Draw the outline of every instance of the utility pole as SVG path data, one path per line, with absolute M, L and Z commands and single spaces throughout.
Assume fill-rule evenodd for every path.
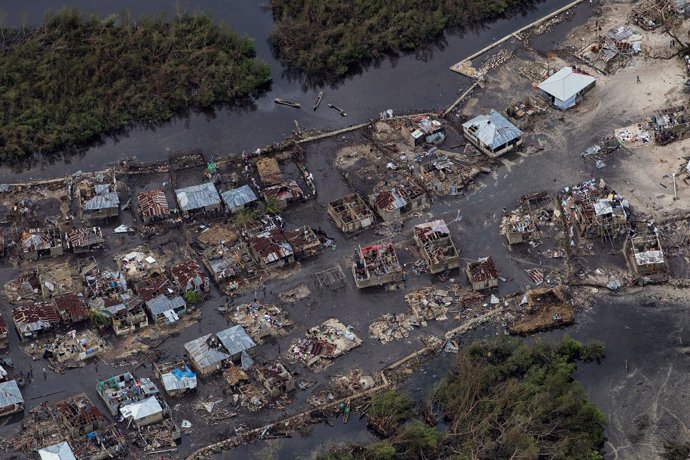
M 674 201 L 677 200 L 677 195 L 676 178 L 676 173 L 673 173 L 672 175 L 673 181 L 674 199 Z

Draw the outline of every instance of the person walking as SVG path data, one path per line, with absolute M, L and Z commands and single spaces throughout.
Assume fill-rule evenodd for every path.
M 45 367 L 43 369 L 44 381 L 47 380 L 47 371 Z
M 637 82 L 639 85 L 640 82 L 640 78 L 638 74 L 637 76 Z

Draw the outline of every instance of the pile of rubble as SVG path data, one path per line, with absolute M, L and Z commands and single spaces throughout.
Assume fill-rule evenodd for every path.
M 400 340 L 409 336 L 410 331 L 419 326 L 419 322 L 416 318 L 403 313 L 398 314 L 385 314 L 379 319 L 373 322 L 369 327 L 369 332 L 370 336 L 375 338 L 384 344 L 394 340 Z
M 260 343 L 266 336 L 281 336 L 287 334 L 287 329 L 294 323 L 287 318 L 287 313 L 274 305 L 264 304 L 260 302 L 251 302 L 249 303 L 227 308 L 226 313 L 226 317 L 235 324 L 242 326 L 252 338 L 255 342 Z
M 426 320 L 433 320 L 442 321 L 447 319 L 448 309 L 452 306 L 457 305 L 452 294 L 448 290 L 437 289 L 433 287 L 427 287 L 406 295 L 405 299 L 409 306 L 414 317 L 419 321 L 422 326 L 426 326 Z

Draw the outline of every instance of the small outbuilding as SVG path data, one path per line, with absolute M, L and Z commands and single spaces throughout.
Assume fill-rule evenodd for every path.
M 549 77 L 541 83 L 538 86 L 542 94 L 558 109 L 565 110 L 574 106 L 581 100 L 585 93 L 592 89 L 595 85 L 596 80 L 595 78 L 572 67 L 564 67 Z
M 157 221 L 167 219 L 170 215 L 170 208 L 164 191 L 160 189 L 153 189 L 138 194 L 139 209 L 142 219 L 145 224 L 150 224 Z
M 154 324 L 172 324 L 178 321 L 181 316 L 187 314 L 187 306 L 185 301 L 180 295 L 170 296 L 163 294 L 161 294 L 145 302 L 146 303 L 146 307 L 151 319 Z
M 120 407 L 120 413 L 125 420 L 130 419 L 139 427 L 148 425 L 162 421 L 164 413 L 163 408 L 158 400 L 156 396 L 151 396 L 146 399 L 129 404 Z
M 465 138 L 482 152 L 491 157 L 495 158 L 513 150 L 522 144 L 522 132 L 514 125 L 499 113 L 492 109 L 488 115 L 480 115 L 466 122 L 462 125 Z
M 477 291 L 494 288 L 498 287 L 498 281 L 499 275 L 493 259 L 490 257 L 484 257 L 476 260 L 468 262 L 466 266 L 466 273 L 474 291 Z

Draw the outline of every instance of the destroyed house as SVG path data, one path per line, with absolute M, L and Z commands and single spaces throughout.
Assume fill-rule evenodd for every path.
M 494 288 L 498 287 L 498 281 L 499 275 L 492 257 L 485 257 L 477 260 L 468 262 L 466 266 L 466 273 L 473 290 L 477 291 Z
M 170 269 L 171 278 L 181 294 L 190 291 L 194 291 L 198 293 L 204 293 L 209 291 L 210 287 L 210 279 L 201 268 L 196 261 L 191 260 L 174 266 Z
M 281 209 L 283 209 L 288 206 L 288 204 L 304 200 L 304 193 L 295 180 L 292 181 L 280 183 L 275 185 L 263 188 L 262 191 L 265 200 L 276 200 L 278 203 Z
M 239 325 L 236 325 L 216 333 L 216 336 L 230 355 L 232 360 L 236 362 L 240 360 L 241 354 L 255 347 L 256 343 L 252 339 L 247 333 L 243 327 Z
M 23 411 L 24 409 L 24 400 L 16 380 L 8 380 L 10 381 L 0 382 L 0 417 Z
M 162 294 L 170 294 L 175 291 L 172 283 L 168 277 L 163 273 L 153 273 L 146 277 L 135 285 L 135 293 L 145 302 L 146 302 Z
M 130 333 L 148 326 L 149 324 L 148 318 L 143 308 L 144 302 L 138 297 L 127 294 L 122 294 L 113 298 L 100 299 L 103 305 L 98 310 L 105 316 L 110 319 L 113 330 L 117 336 Z
M 397 220 L 401 218 L 402 214 L 426 206 L 428 202 L 427 196 L 425 190 L 413 181 L 409 179 L 405 179 L 401 184 L 385 187 L 376 193 L 372 194 L 369 198 L 371 206 L 384 221 L 388 222 Z
M 171 397 L 180 396 L 196 389 L 198 384 L 196 374 L 190 370 L 184 360 L 177 360 L 177 361 L 165 363 L 154 363 L 154 367 L 156 375 L 160 380 L 166 393 Z
M 109 427 L 112 423 L 105 417 L 91 401 L 86 394 L 82 393 L 59 402 L 55 404 L 55 409 L 60 421 L 67 430 L 70 436 L 76 437 L 85 436 L 90 433 Z
M 457 161 L 455 155 L 444 154 L 442 155 L 438 154 L 430 161 L 422 161 L 416 168 L 416 175 L 429 190 L 441 196 L 448 195 L 457 195 L 460 189 L 462 189 L 473 176 L 480 173 L 477 168 L 471 170 Z
M 53 362 L 63 363 L 69 362 L 70 367 L 83 366 L 85 361 L 96 357 L 106 350 L 107 346 L 106 342 L 94 332 L 88 330 L 78 333 L 73 330 L 64 335 L 57 335 L 51 343 L 45 345 L 43 357 Z
M 105 241 L 100 227 L 79 227 L 66 231 L 65 236 L 66 248 L 77 254 L 91 251 L 102 248 Z
M 164 191 L 160 189 L 153 189 L 138 194 L 139 210 L 144 224 L 151 224 L 157 221 L 167 219 L 170 215 L 170 210 L 166 195 Z
M 180 295 L 172 296 L 168 296 L 164 294 L 161 294 L 145 302 L 146 304 L 146 308 L 153 323 L 157 324 L 161 323 L 166 324 L 171 324 L 177 322 L 180 316 L 187 314 L 187 306 L 185 301 Z
M 83 296 L 73 293 L 58 296 L 53 299 L 55 306 L 62 321 L 67 324 L 72 324 L 88 320 L 89 309 Z
M 117 193 L 115 184 L 105 183 L 96 183 L 93 187 L 93 191 L 79 187 L 80 198 L 81 200 L 82 215 L 87 218 L 92 218 L 99 219 L 118 216 L 119 212 L 119 198 Z
M 293 376 L 282 363 L 277 361 L 268 363 L 263 366 L 257 368 L 256 372 L 259 380 L 263 385 L 272 397 L 277 397 L 295 390 L 295 381 Z
M 7 349 L 9 345 L 8 340 L 8 326 L 6 321 L 4 315 L 0 314 L 0 350 Z
M 244 208 L 245 206 L 258 200 L 258 199 L 253 190 L 247 185 L 240 186 L 241 187 L 226 191 L 220 194 L 228 212 L 234 213 Z
M 86 287 L 85 294 L 90 298 L 110 296 L 123 293 L 127 291 L 127 282 L 125 278 L 120 272 L 107 270 L 101 272 L 95 264 L 85 268 L 81 273 Z
M 585 93 L 594 87 L 596 82 L 595 78 L 573 67 L 564 67 L 538 85 L 542 95 L 548 100 L 557 108 L 563 110 L 573 107 L 581 100 Z
M 79 288 L 78 283 L 74 278 L 71 266 L 68 262 L 46 265 L 39 265 L 37 269 L 38 278 L 41 290 L 41 294 L 44 299 L 48 299 L 74 292 Z
M 402 281 L 403 271 L 392 242 L 388 241 L 381 241 L 376 243 L 362 247 L 361 244 L 356 250 L 352 270 L 355 283 L 359 289 L 375 286 L 379 286 Z
M 412 147 L 427 144 L 439 144 L 443 142 L 446 136 L 445 129 L 441 122 L 426 115 L 421 115 L 408 122 L 403 124 L 402 132 L 408 142 Z
M 23 259 L 34 260 L 46 257 L 56 257 L 64 254 L 63 245 L 59 229 L 56 227 L 41 228 L 29 229 L 21 233 L 20 242 Z
M 629 263 L 635 274 L 644 276 L 654 274 L 667 272 L 668 267 L 658 235 L 654 234 L 646 236 L 634 236 L 627 239 L 624 251 Z
M 610 73 L 627 64 L 632 56 L 640 51 L 641 47 L 639 41 L 634 41 L 635 36 L 632 30 L 626 26 L 620 26 L 611 29 L 604 35 L 598 35 L 594 43 L 589 44 L 580 51 L 579 56 L 591 66 L 599 70 Z
M 221 198 L 216 189 L 214 184 L 209 182 L 176 190 L 175 192 L 180 210 L 186 216 L 199 213 L 208 213 L 220 209 L 221 205 Z
M 644 30 L 653 30 L 667 22 L 667 20 L 675 15 L 679 15 L 683 16 L 687 13 L 687 9 L 685 0 L 643 0 L 633 6 L 631 17 L 634 22 Z
M 660 145 L 665 145 L 678 140 L 686 138 L 690 133 L 690 116 L 685 106 L 679 106 L 655 112 L 651 117 L 652 127 L 654 128 L 655 142 Z
M 161 273 L 162 269 L 157 260 L 150 251 L 142 252 L 146 249 L 139 248 L 139 250 L 134 250 L 122 255 L 118 255 L 114 258 L 117 261 L 120 272 L 128 281 L 136 283 L 149 276 Z
M 275 158 L 265 157 L 256 161 L 256 166 L 262 186 L 265 187 L 272 186 L 284 182 L 284 178 L 280 169 L 278 162 Z
M 355 232 L 367 228 L 373 224 L 375 220 L 373 213 L 359 195 L 352 194 L 336 200 L 329 203 L 328 212 L 329 216 L 333 219 L 337 227 L 342 231 L 346 233 Z
M 96 386 L 96 391 L 102 399 L 111 415 L 115 417 L 121 407 L 157 395 L 159 391 L 155 384 L 148 378 L 137 379 L 129 372 L 124 373 L 98 382 Z
M 414 228 L 414 238 L 423 258 L 426 262 L 429 269 L 432 274 L 440 273 L 460 266 L 460 260 L 458 252 L 452 240 L 449 229 L 443 220 L 437 220 L 417 225 Z
M 332 318 L 308 330 L 304 338 L 298 340 L 290 347 L 290 353 L 295 359 L 300 360 L 308 366 L 328 365 L 328 363 L 323 364 L 322 360 L 330 361 L 355 348 L 361 345 L 362 341 L 351 330 L 336 319 Z
M 294 250 L 294 256 L 296 260 L 302 260 L 319 254 L 323 247 L 321 242 L 317 235 L 307 224 L 297 229 L 285 233 L 285 237 L 287 241 Z
M 628 202 L 605 187 L 596 187 L 593 179 L 568 188 L 562 203 L 563 210 L 571 217 L 575 219 L 580 231 L 580 235 L 588 238 L 599 237 L 613 239 L 628 229 Z
M 61 320 L 53 302 L 28 302 L 14 308 L 12 312 L 12 318 L 16 329 L 21 339 L 34 339 L 46 332 L 50 331 L 60 324 Z
M 276 229 L 261 234 L 248 240 L 249 246 L 256 259 L 262 267 L 269 269 L 280 268 L 294 263 L 295 258 L 294 251 L 292 247 L 280 230 Z
M 499 113 L 492 109 L 488 115 L 480 115 L 462 124 L 464 137 L 482 152 L 491 157 L 495 158 L 515 149 L 522 144 L 522 132 Z
M 511 212 L 508 216 L 504 217 L 502 223 L 502 230 L 505 234 L 509 244 L 518 244 L 524 242 L 531 241 L 540 237 L 535 218 L 532 213 L 527 210 L 520 209 Z

